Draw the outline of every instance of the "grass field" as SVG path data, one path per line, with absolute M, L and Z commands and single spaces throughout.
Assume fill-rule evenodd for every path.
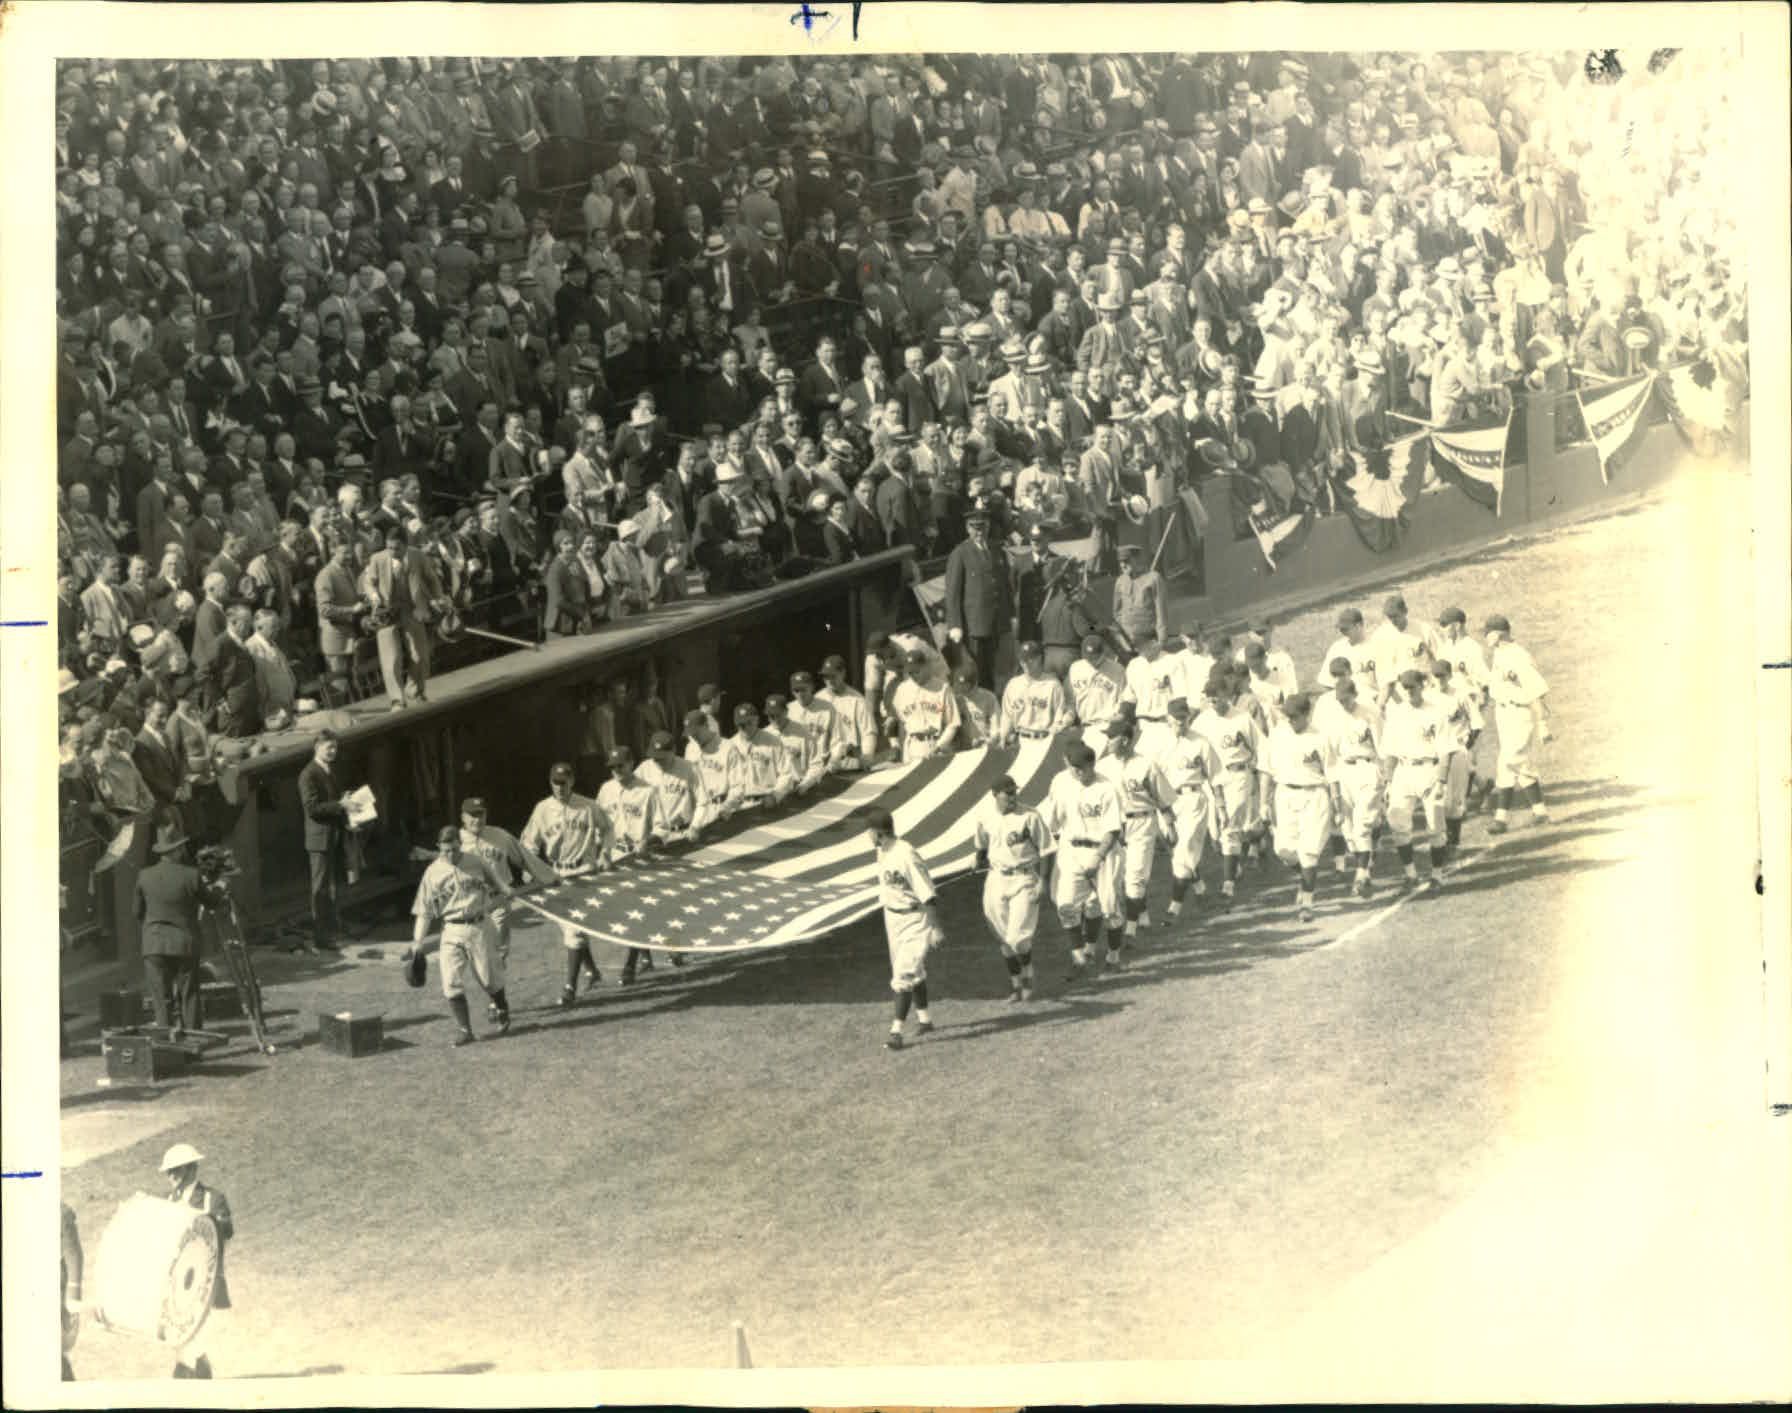
M 1677 1359 L 1755 1350 L 1786 1328 L 1785 1285 L 1740 1302 L 1731 1280 L 1664 1279 L 1651 1253 L 1713 1252 L 1736 1201 L 1763 1201 L 1753 1167 L 1719 1162 L 1718 1142 L 1747 1120 L 1761 1037 L 1747 1027 L 1748 939 L 1706 932 L 1714 895 L 1752 880 L 1746 558 L 1738 473 L 1713 473 L 1640 508 L 1406 581 L 1414 614 L 1505 612 L 1551 682 L 1558 737 L 1544 764 L 1553 819 L 1494 840 L 1472 819 L 1460 871 L 1436 898 L 1399 900 L 1389 852 L 1367 905 L 1325 876 L 1318 922 L 1298 925 L 1281 869 L 1250 876 L 1235 911 L 1164 928 L 1159 867 L 1156 930 L 1125 972 L 1063 995 L 1064 945 L 1049 920 L 1042 930 L 1040 999 L 1014 1008 L 971 883 L 946 890 L 948 945 L 934 967 L 935 1034 L 901 1054 L 883 1052 L 888 967 L 875 918 L 825 943 L 752 961 L 700 965 L 559 1013 L 556 936 L 546 927 L 518 931 L 512 956 L 512 1035 L 457 1052 L 438 990 L 407 991 L 394 959 L 263 963 L 272 1006 L 312 1033 L 318 1010 L 383 1009 L 389 1053 L 349 1062 L 306 1044 L 267 1063 L 237 1047 L 203 1074 L 144 1095 L 96 1089 L 92 1053 L 63 1064 L 65 1190 L 93 1244 L 118 1200 L 156 1184 L 159 1153 L 177 1137 L 197 1144 L 236 1211 L 232 1317 L 213 1357 L 222 1375 L 718 1366 L 732 1320 L 746 1323 L 758 1362 L 785 1366 L 1264 1358 L 1315 1371 L 1422 1347 L 1444 1381 L 1537 1354 L 1640 1374 Z M 73 1356 L 83 1379 L 165 1373 L 159 1351 L 124 1337 L 88 1331 Z M 1333 634 L 1329 605 L 1277 629 L 1305 676 Z M 1615 1344 L 1585 1338 L 1599 1318 L 1630 1332 Z

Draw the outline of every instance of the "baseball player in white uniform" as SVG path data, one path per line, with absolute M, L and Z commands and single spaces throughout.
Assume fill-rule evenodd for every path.
M 1433 686 L 1432 699 L 1448 711 L 1449 751 L 1446 765 L 1445 818 L 1447 859 L 1453 861 L 1459 848 L 1463 822 L 1467 812 L 1473 746 L 1484 723 L 1477 692 L 1467 684 L 1457 685 L 1450 661 L 1438 659 L 1432 667 Z
M 486 862 L 494 874 L 513 885 L 521 878 L 523 882 L 550 883 L 558 881 L 558 875 L 541 859 L 506 831 L 487 822 L 487 806 L 482 798 L 470 797 L 461 806 L 461 845 L 464 853 L 476 854 Z M 488 911 L 486 924 L 493 934 L 492 943 L 507 972 L 514 907 L 503 902 Z M 488 1006 L 488 1019 L 497 1022 L 499 1008 L 495 1000 Z
M 768 696 L 765 703 L 766 729 L 777 736 L 783 745 L 790 772 L 794 779 L 793 793 L 800 796 L 811 792 L 824 776 L 827 762 L 825 754 L 814 751 L 808 730 L 789 715 L 789 699 L 782 694 L 774 693 Z
M 703 822 L 711 813 L 704 777 L 690 761 L 678 757 L 675 750 L 675 739 L 670 732 L 662 730 L 653 733 L 649 743 L 649 758 L 640 765 L 637 774 L 653 791 L 655 796 L 655 843 L 694 842 L 699 838 Z
M 1108 727 L 1111 741 L 1109 752 L 1097 762 L 1097 774 L 1113 783 L 1121 798 L 1123 818 L 1122 831 L 1123 943 L 1135 944 L 1140 926 L 1150 928 L 1147 891 L 1159 838 L 1173 837 L 1172 792 L 1155 758 L 1146 756 L 1136 750 L 1138 725 L 1126 717 L 1119 717 Z
M 1099 755 L 1107 745 L 1106 728 L 1119 710 L 1126 683 L 1122 666 L 1113 655 L 1105 638 L 1099 634 L 1089 634 L 1083 640 L 1081 657 L 1068 668 L 1067 681 L 1076 720 L 1082 726 L 1082 741 Z
M 1328 753 L 1325 738 L 1311 727 L 1312 705 L 1309 697 L 1299 692 L 1286 700 L 1282 721 L 1271 731 L 1264 757 L 1264 773 L 1273 783 L 1269 809 L 1277 855 L 1289 866 L 1299 868 L 1298 912 L 1301 923 L 1312 922 L 1318 866 L 1332 833 L 1332 801 L 1327 779 Z
M 521 834 L 519 844 L 541 858 L 562 878 L 606 870 L 612 825 L 595 801 L 573 792 L 574 771 L 570 763 L 555 763 L 550 772 L 550 795 L 535 806 Z M 589 970 L 589 986 L 596 986 L 602 978 L 587 934 L 564 922 L 558 923 L 564 952 L 565 978 L 558 1004 L 565 1009 L 575 1004 L 580 973 Z
M 1132 703 L 1140 728 L 1135 746 L 1141 754 L 1154 759 L 1171 737 L 1166 705 L 1171 698 L 1185 693 L 1178 664 L 1165 655 L 1155 634 L 1147 630 L 1139 636 L 1139 652 L 1125 667 L 1122 701 Z
M 1444 609 L 1431 642 L 1434 660 L 1450 662 L 1456 690 L 1470 689 L 1482 713 L 1484 722 L 1489 706 L 1487 661 L 1480 642 L 1467 632 L 1467 615 L 1459 606 Z M 1472 810 L 1486 804 L 1492 794 L 1492 770 L 1477 770 L 1477 741 L 1482 732 L 1478 730 L 1471 740 L 1469 757 L 1468 808 Z
M 1000 733 L 1002 713 L 1001 705 L 993 692 L 979 683 L 975 662 L 963 662 L 951 672 L 960 719 L 959 745 L 968 750 L 996 743 Z
M 1043 871 L 1050 838 L 1038 813 L 1020 803 L 1016 782 L 1004 775 L 991 785 L 991 798 L 979 810 L 973 832 L 977 869 L 987 869 L 983 892 L 983 914 L 999 944 L 1009 978 L 1011 1003 L 1032 1000 L 1033 965 L 1032 954 L 1043 891 Z
M 871 809 L 863 816 L 874 847 L 891 969 L 891 988 L 894 995 L 893 1017 L 885 1043 L 887 1049 L 900 1050 L 904 1043 L 904 1026 L 912 1004 L 915 1011 L 918 1036 L 934 1029 L 928 1011 L 926 957 L 943 939 L 935 904 L 935 890 L 925 864 L 913 848 L 896 836 L 893 818 L 887 810 Z
M 597 801 L 613 825 L 609 849 L 610 862 L 614 865 L 650 851 L 660 830 L 657 791 L 638 774 L 631 747 L 619 745 L 610 750 L 608 761 L 613 776 L 600 787 Z M 653 958 L 647 950 L 630 947 L 617 984 L 624 988 L 634 983 L 638 967 L 654 968 Z M 674 951 L 670 956 L 674 966 L 684 966 L 684 958 Z
M 1120 921 L 1118 899 L 1123 813 L 1120 795 L 1111 782 L 1096 776 L 1094 753 L 1080 741 L 1073 741 L 1065 748 L 1066 768 L 1055 777 L 1040 815 L 1057 842 L 1052 892 L 1061 925 L 1071 939 L 1071 970 L 1066 979 L 1073 984 L 1085 977 L 1091 949 L 1100 935 L 1104 920 L 1110 923 L 1107 957 L 1110 966 L 1120 963 L 1112 931 Z
M 1236 649 L 1236 660 L 1247 663 L 1250 647 L 1253 642 L 1263 647 L 1267 670 L 1281 688 L 1283 700 L 1300 690 L 1297 670 L 1290 654 L 1273 646 L 1271 639 L 1272 629 L 1268 623 L 1261 621 L 1250 626 L 1244 642 Z
M 1388 770 L 1387 815 L 1407 885 L 1435 892 L 1445 859 L 1443 818 L 1446 789 L 1447 756 L 1451 745 L 1447 708 L 1426 698 L 1424 673 L 1409 668 L 1397 682 L 1401 695 L 1388 703 L 1382 733 L 1383 766 Z M 1422 884 L 1416 867 L 1414 844 L 1420 840 L 1429 845 L 1431 871 Z M 1415 831 L 1415 815 L 1422 810 L 1427 825 L 1424 835 Z
M 740 703 L 735 709 L 736 733 L 726 741 L 729 760 L 728 795 L 738 810 L 782 803 L 796 786 L 796 777 L 783 740 L 777 733 L 761 726 L 758 711 L 751 703 Z
M 1247 643 L 1242 663 L 1247 672 L 1246 689 L 1264 708 L 1266 728 L 1272 730 L 1282 720 L 1283 703 L 1297 691 L 1288 689 L 1281 676 L 1269 670 L 1267 650 L 1258 642 Z
M 1007 682 L 1001 697 L 1001 722 L 998 743 L 1006 747 L 1033 741 L 1045 741 L 1076 723 L 1064 683 L 1055 675 L 1045 671 L 1043 645 L 1028 639 L 1017 646 L 1017 657 L 1022 670 Z
M 1552 740 L 1547 699 L 1548 687 L 1527 650 L 1512 641 L 1510 623 L 1502 614 L 1489 617 L 1484 631 L 1489 652 L 1488 679 L 1498 744 L 1495 780 L 1497 803 L 1491 832 L 1502 833 L 1507 829 L 1509 811 L 1518 792 L 1530 803 L 1533 821 L 1540 823 L 1549 818 L 1533 756 L 1534 747 Z
M 1374 650 L 1365 639 L 1364 619 L 1360 610 L 1348 608 L 1339 613 L 1337 620 L 1339 634 L 1321 658 L 1319 677 L 1323 680 L 1331 676 L 1331 666 L 1335 659 L 1342 657 L 1350 663 L 1352 675 L 1357 679 L 1359 694 L 1367 701 L 1380 705 L 1386 696 L 1379 678 Z
M 943 672 L 938 686 L 926 686 L 920 678 L 933 674 L 933 661 L 924 648 L 913 648 L 908 655 L 909 675 L 904 677 L 889 694 L 890 706 L 900 729 L 903 764 L 914 763 L 955 749 L 959 728 L 956 698 L 948 677 Z
M 1354 867 L 1353 893 L 1361 899 L 1369 896 L 1371 889 L 1371 864 L 1376 830 L 1382 821 L 1383 795 L 1380 716 L 1366 703 L 1360 701 L 1353 678 L 1344 675 L 1328 698 L 1333 705 L 1320 732 L 1327 745 L 1328 775 L 1333 807 L 1334 825 L 1338 831 L 1347 868 Z M 1320 713 L 1316 703 L 1313 713 L 1316 723 Z
M 817 697 L 813 674 L 800 670 L 790 676 L 790 699 L 787 706 L 788 717 L 796 729 L 801 730 L 806 738 L 809 759 L 820 772 L 836 769 L 846 752 L 839 715 L 831 704 Z
M 1374 655 L 1377 682 L 1381 688 L 1384 698 L 1393 694 L 1400 675 L 1413 668 L 1428 675 L 1433 659 L 1427 640 L 1410 629 L 1407 605 L 1402 595 L 1393 595 L 1384 602 L 1384 620 L 1369 638 L 1368 645 Z
M 1259 788 L 1256 772 L 1260 737 L 1255 723 L 1247 713 L 1234 712 L 1233 684 L 1229 675 L 1217 670 L 1208 682 L 1205 709 L 1196 717 L 1192 728 L 1210 744 L 1220 765 L 1216 791 L 1219 804 L 1216 831 L 1223 861 L 1222 898 L 1229 901 L 1235 896 L 1235 882 L 1240 870 L 1245 837 L 1256 832 L 1259 822 Z
M 1210 742 L 1193 728 L 1193 714 L 1186 698 L 1179 696 L 1170 700 L 1168 709 L 1173 735 L 1158 762 L 1173 798 L 1172 810 L 1171 895 L 1166 914 L 1171 918 L 1178 917 L 1191 886 L 1197 899 L 1205 895 L 1205 884 L 1198 872 L 1207 836 L 1214 829 L 1221 810 L 1215 788 L 1221 767 Z
M 848 684 L 845 659 L 837 653 L 824 659 L 820 669 L 823 685 L 815 694 L 815 700 L 833 708 L 837 717 L 837 727 L 830 741 L 830 769 L 847 772 L 863 769 L 876 757 L 880 746 L 878 724 L 865 695 Z
M 697 773 L 704 785 L 704 805 L 695 823 L 695 828 L 702 829 L 735 813 L 739 803 L 734 794 L 734 755 L 726 739 L 721 736 L 709 714 L 698 708 L 686 712 L 684 723 L 687 740 L 683 758 Z
M 447 825 L 438 832 L 437 857 L 424 871 L 413 906 L 414 922 L 412 952 L 427 953 L 426 940 L 432 931 L 440 931 L 442 989 L 459 1028 L 453 1046 L 460 1047 L 475 1041 L 464 984 L 470 970 L 497 1010 L 498 1034 L 507 1033 L 510 1023 L 503 964 L 493 944 L 495 934 L 486 926 L 488 912 L 496 897 L 510 897 L 511 889 L 479 855 L 462 852 L 460 829 Z

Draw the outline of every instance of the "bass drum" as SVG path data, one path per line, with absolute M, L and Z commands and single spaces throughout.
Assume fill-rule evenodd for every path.
M 219 1262 L 220 1241 L 212 1217 L 187 1206 L 139 1192 L 122 1204 L 101 1237 L 96 1256 L 90 1308 L 95 1321 L 106 1328 L 145 1337 L 175 1348 L 195 1338 L 210 1313 Z

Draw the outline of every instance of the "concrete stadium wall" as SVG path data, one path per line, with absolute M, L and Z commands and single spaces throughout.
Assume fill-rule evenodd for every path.
M 1231 540 L 1226 532 L 1231 523 L 1230 488 L 1224 481 L 1211 484 L 1203 495 L 1215 533 L 1205 541 L 1205 612 L 1231 617 L 1265 600 L 1324 596 L 1329 590 L 1446 552 L 1492 542 L 1532 526 L 1583 513 L 1605 502 L 1616 508 L 1628 497 L 1653 489 L 1697 461 L 1670 422 L 1648 426 L 1605 483 L 1591 444 L 1574 445 L 1559 452 L 1531 437 L 1526 461 L 1508 468 L 1500 512 L 1496 515 L 1449 485 L 1421 496 L 1407 506 L 1408 526 L 1393 549 L 1378 555 L 1363 545 L 1346 514 L 1313 521 L 1271 572 L 1255 539 Z M 1532 427 L 1547 428 L 1547 415 L 1530 418 Z M 1746 457 L 1746 434 L 1737 448 Z M 1742 425 L 1746 429 L 1748 408 L 1743 407 Z

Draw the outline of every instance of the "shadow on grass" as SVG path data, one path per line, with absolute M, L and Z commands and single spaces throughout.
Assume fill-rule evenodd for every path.
M 346 1367 L 339 1364 L 309 1366 L 298 1370 L 243 1374 L 235 1377 L 245 1380 L 339 1375 L 347 1372 Z
M 1064 995 L 1038 997 L 1033 1001 L 1012 1006 L 997 1014 L 973 1020 L 939 1023 L 931 1036 L 915 1042 L 917 1049 L 943 1043 L 986 1038 L 996 1035 L 1021 1031 L 1037 1026 L 1061 1026 L 1108 1017 L 1125 1009 L 1125 1002 L 1104 1001 L 1091 993 L 1086 983 L 1083 988 Z
M 64 1111 L 101 1105 L 122 1103 L 131 1104 L 153 1102 L 163 1098 L 168 1091 L 168 1086 L 139 1084 L 94 1089 L 81 1093 L 63 1097 L 59 1108 Z

